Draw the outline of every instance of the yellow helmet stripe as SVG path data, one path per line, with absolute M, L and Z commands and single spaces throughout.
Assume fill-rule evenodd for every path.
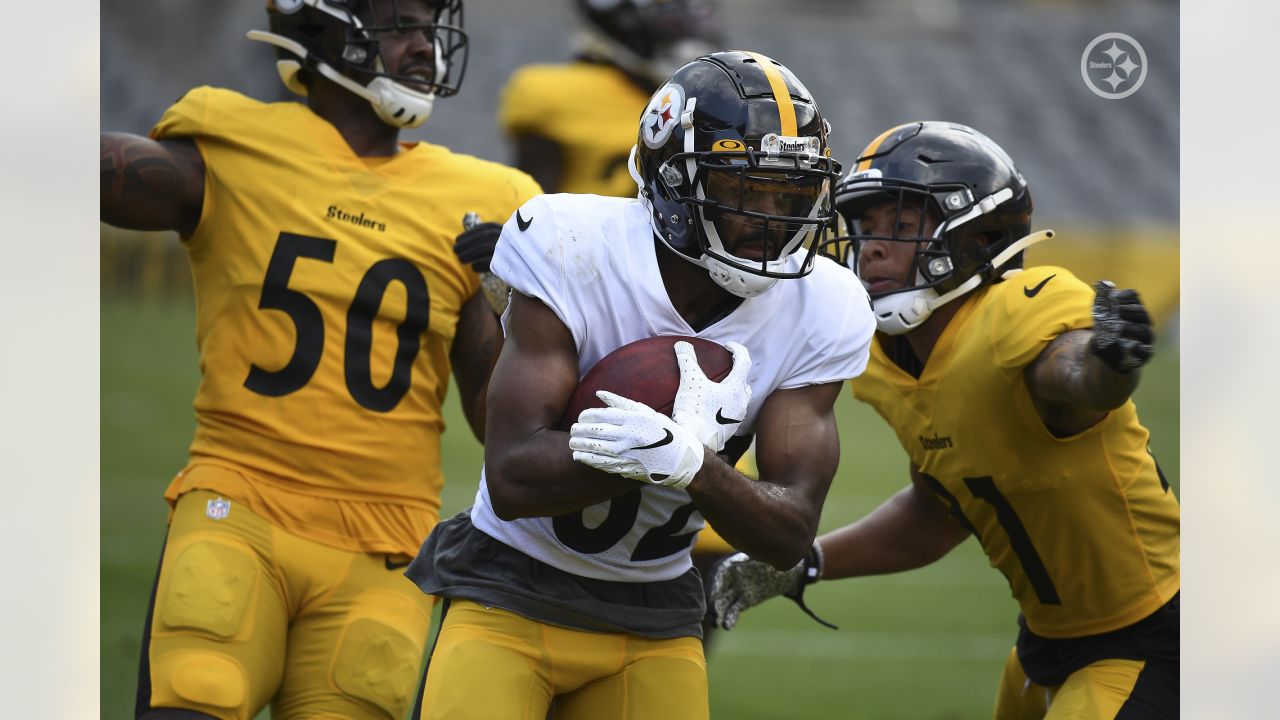
M 794 137 L 798 135 L 795 109 L 785 82 L 784 78 L 771 59 L 758 53 L 747 51 L 746 54 L 753 58 L 763 71 L 773 93 L 779 111 L 780 129 L 780 135 Z
M 860 172 L 870 169 L 872 159 L 869 157 L 876 153 L 883 142 L 895 131 L 905 125 L 892 126 L 873 140 L 863 151 L 859 156 L 865 158 L 855 167 L 855 172 Z

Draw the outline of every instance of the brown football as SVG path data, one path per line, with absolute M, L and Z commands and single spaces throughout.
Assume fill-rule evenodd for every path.
M 718 382 L 728 375 L 733 365 L 733 354 L 722 345 L 702 338 L 681 336 L 659 336 L 639 340 L 617 348 L 595 364 L 580 381 L 561 422 L 562 428 L 567 429 L 585 409 L 604 407 L 604 403 L 595 395 L 597 390 L 606 390 L 646 405 L 670 417 L 680 381 L 680 373 L 673 345 L 682 339 L 693 345 L 700 367 L 709 379 Z

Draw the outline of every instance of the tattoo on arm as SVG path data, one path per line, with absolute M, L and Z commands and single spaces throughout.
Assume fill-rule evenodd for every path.
M 1089 351 L 1089 342 L 1092 336 L 1092 330 L 1077 330 L 1064 333 L 1051 342 L 1026 369 L 1025 376 L 1032 398 L 1049 428 L 1072 433 L 1080 431 L 1101 420 L 1107 412 L 1121 406 L 1135 390 L 1140 376 L 1137 371 L 1124 375 L 1113 372 L 1099 358 Z
M 203 159 L 192 141 L 180 140 L 159 142 L 129 134 L 103 133 L 100 142 L 100 186 L 102 219 L 111 224 L 141 230 L 175 229 L 186 236 L 193 232 L 198 221 L 203 201 Z

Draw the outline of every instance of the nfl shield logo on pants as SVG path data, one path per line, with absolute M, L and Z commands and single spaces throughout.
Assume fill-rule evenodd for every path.
M 207 501 L 206 516 L 214 520 L 221 520 L 228 516 L 231 504 L 230 501 L 219 497 L 219 498 Z

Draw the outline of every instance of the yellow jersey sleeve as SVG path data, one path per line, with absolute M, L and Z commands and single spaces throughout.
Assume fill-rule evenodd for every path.
M 626 161 L 638 135 L 640 117 L 648 101 L 650 91 L 638 86 L 619 70 L 610 66 L 584 62 L 574 62 L 561 65 L 530 65 L 515 71 L 502 92 L 499 116 L 500 127 L 510 136 L 537 135 L 555 142 L 563 149 L 564 167 L 559 192 L 588 193 L 633 198 L 638 191 L 626 167 Z
M 424 143 L 405 143 L 395 157 L 358 158 L 333 126 L 299 103 L 261 103 L 225 89 L 198 88 L 164 114 L 152 137 L 190 137 L 198 144 L 206 166 L 204 210 L 200 224 L 186 243 L 196 288 L 196 335 L 202 374 L 195 402 L 197 427 L 188 467 L 169 489 L 169 499 L 196 487 L 228 493 L 289 531 L 347 549 L 412 555 L 437 518 L 441 485 L 440 434 L 445 430 L 441 411 L 450 372 L 449 354 L 462 306 L 479 290 L 478 276 L 454 256 L 452 246 L 467 211 L 501 223 L 539 189 L 524 173 Z
M 993 292 L 990 329 L 996 364 L 1005 369 L 1019 369 L 1029 365 L 1054 338 L 1067 331 L 1092 327 L 1091 309 L 1094 296 L 1092 289 L 1065 269 L 1054 267 L 1034 267 L 1012 276 L 999 285 L 999 291 Z
M 169 137 L 187 137 L 203 135 L 206 116 L 212 98 L 217 98 L 221 93 L 218 89 L 202 86 L 189 91 L 164 113 L 160 121 L 152 128 L 150 135 L 154 140 Z

